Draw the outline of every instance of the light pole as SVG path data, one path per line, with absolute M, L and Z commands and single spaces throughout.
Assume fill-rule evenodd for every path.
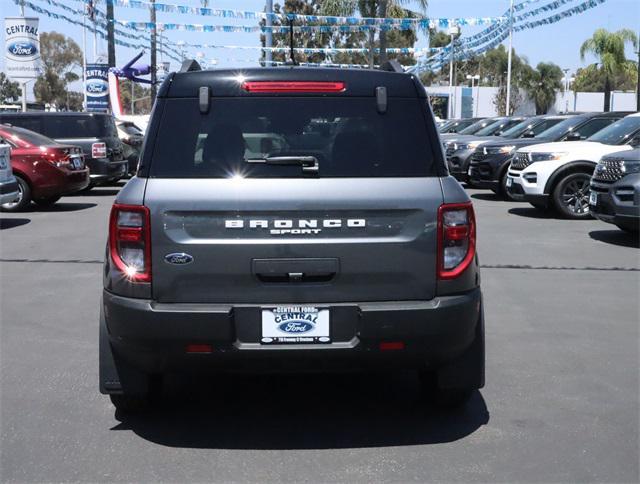
M 564 87 L 565 109 L 565 113 L 569 111 L 569 104 L 568 93 L 570 85 L 575 79 L 574 77 L 569 75 L 569 73 L 570 69 L 566 68 L 568 69 L 562 69 L 563 73 L 564 71 L 564 76 L 562 80 L 565 84 Z
M 454 39 L 457 34 L 459 34 L 460 30 L 458 26 L 454 25 L 448 28 L 448 32 L 450 36 L 450 49 L 451 47 L 450 65 L 449 95 L 448 114 L 448 119 L 454 118 L 455 113 L 453 103 L 453 74 L 454 52 Z
M 510 115 L 510 107 L 511 85 L 512 58 L 512 49 L 513 27 L 513 0 L 510 0 L 509 19 L 509 37 L 508 58 L 507 81 L 506 104 L 505 114 L 508 116 Z
M 472 117 L 474 117 L 478 114 L 476 113 L 477 107 L 477 97 L 479 94 L 479 83 L 480 77 L 478 74 L 474 75 L 467 74 L 469 75 L 466 76 L 467 80 L 471 80 L 472 95 L 473 93 L 474 81 L 478 81 L 476 100 L 475 106 L 473 107 L 472 112 Z

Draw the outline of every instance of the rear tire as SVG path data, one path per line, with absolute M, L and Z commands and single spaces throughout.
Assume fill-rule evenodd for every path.
M 18 183 L 18 191 L 19 195 L 18 200 L 14 202 L 6 203 L 0 206 L 0 210 L 4 212 L 17 212 L 22 211 L 30 205 L 31 201 L 31 190 L 29 184 L 20 176 L 16 175 L 15 177 Z
M 35 203 L 39 206 L 44 207 L 48 207 L 53 205 L 59 201 L 61 197 L 62 196 L 54 196 L 56 197 L 51 197 L 40 199 L 34 200 Z
M 553 205 L 557 212 L 565 218 L 572 219 L 587 219 L 592 217 L 589 211 L 589 204 L 590 182 L 591 174 L 586 172 L 575 172 L 567 175 L 558 181 L 552 192 Z

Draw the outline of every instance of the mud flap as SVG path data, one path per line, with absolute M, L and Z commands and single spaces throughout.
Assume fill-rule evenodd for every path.
M 479 320 L 476 326 L 476 333 L 474 341 L 464 354 L 452 362 L 438 369 L 437 376 L 437 384 L 440 389 L 476 389 L 483 388 L 485 383 L 485 345 L 484 322 L 484 309 L 481 303 Z
M 133 369 L 114 354 L 109 339 L 104 312 L 103 306 L 101 301 L 100 313 L 99 344 L 99 389 L 101 394 L 124 394 L 134 396 L 146 396 L 150 390 L 150 381 L 149 376 L 142 372 Z

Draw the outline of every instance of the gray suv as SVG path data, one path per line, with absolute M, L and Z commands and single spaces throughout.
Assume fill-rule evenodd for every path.
M 119 193 L 111 211 L 100 316 L 100 389 L 123 412 L 145 407 L 160 388 L 166 372 L 217 371 L 318 371 L 378 368 L 418 369 L 433 401 L 445 405 L 459 404 L 484 384 L 484 325 L 473 206 L 462 187 L 448 174 L 440 142 L 424 89 L 415 76 L 400 72 L 289 68 L 200 71 L 197 63 L 186 63 L 181 72 L 171 74 L 160 87 L 136 174 Z

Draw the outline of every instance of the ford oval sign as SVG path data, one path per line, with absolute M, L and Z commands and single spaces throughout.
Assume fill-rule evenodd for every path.
M 86 91 L 88 96 L 102 96 L 108 92 L 108 83 L 104 81 L 100 80 L 94 80 L 87 83 Z
M 314 324 L 308 321 L 300 320 L 288 320 L 283 322 L 278 325 L 278 329 L 284 333 L 293 334 L 303 334 L 310 331 L 314 328 Z
M 8 53 L 13 56 L 18 57 L 29 57 L 34 56 L 38 54 L 38 50 L 36 45 L 29 41 L 15 41 L 17 42 L 10 43 L 7 47 Z
M 172 253 L 165 255 L 164 259 L 168 263 L 176 265 L 185 265 L 191 263 L 195 259 L 191 255 L 184 253 Z

